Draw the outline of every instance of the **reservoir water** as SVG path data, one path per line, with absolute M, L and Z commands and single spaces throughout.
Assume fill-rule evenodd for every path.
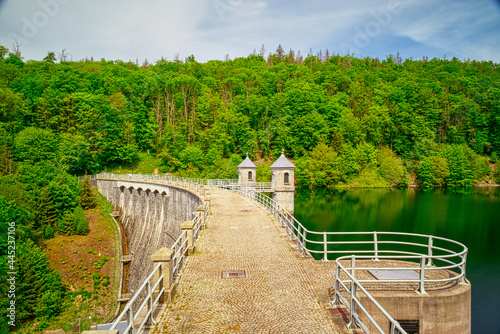
M 500 334 L 500 187 L 477 187 L 473 188 L 452 189 L 450 188 L 427 191 L 412 189 L 348 189 L 344 190 L 332 189 L 300 189 L 296 191 L 295 202 L 295 216 L 307 229 L 315 231 L 384 231 L 426 234 L 452 239 L 465 244 L 469 249 L 467 261 L 467 279 L 472 283 L 472 333 L 489 333 Z

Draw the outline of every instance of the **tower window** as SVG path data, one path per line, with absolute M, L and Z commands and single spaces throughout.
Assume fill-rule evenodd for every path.
M 284 175 L 284 184 L 287 184 L 291 183 L 289 181 L 289 174 L 287 171 Z
M 252 181 L 252 175 L 253 177 L 252 172 L 253 171 L 249 171 L 248 174 L 248 181 Z

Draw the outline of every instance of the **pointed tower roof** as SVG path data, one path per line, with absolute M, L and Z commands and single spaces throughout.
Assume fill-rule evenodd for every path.
M 288 160 L 283 153 L 282 153 L 280 157 L 271 165 L 271 168 L 295 168 L 295 165 Z
M 243 162 L 238 165 L 238 168 L 256 168 L 257 166 L 250 160 L 248 156 L 243 160 Z

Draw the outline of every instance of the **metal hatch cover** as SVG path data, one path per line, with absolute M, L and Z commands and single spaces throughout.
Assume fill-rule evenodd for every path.
M 414 270 L 392 269 L 371 269 L 367 271 L 369 272 L 378 280 L 410 280 L 416 279 L 417 281 L 420 277 L 420 274 Z

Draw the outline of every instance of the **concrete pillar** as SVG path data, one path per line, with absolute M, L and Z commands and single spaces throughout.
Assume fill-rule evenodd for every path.
M 173 264 L 172 257 L 174 253 L 174 250 L 167 248 L 162 248 L 153 253 L 151 259 L 154 264 L 154 269 L 160 262 L 162 265 L 160 270 L 155 273 L 154 278 L 154 282 L 156 283 L 161 274 L 164 276 L 163 283 L 158 286 L 154 293 L 156 296 L 163 287 L 165 287 L 165 293 L 161 296 L 159 300 L 162 304 L 166 299 L 170 302 L 172 298 L 175 291 L 175 288 L 173 276 Z
M 192 221 L 185 221 L 180 225 L 182 232 L 186 231 L 185 238 L 187 238 L 188 243 L 188 254 L 191 255 L 194 251 L 194 240 L 193 236 L 194 232 L 194 222 Z

